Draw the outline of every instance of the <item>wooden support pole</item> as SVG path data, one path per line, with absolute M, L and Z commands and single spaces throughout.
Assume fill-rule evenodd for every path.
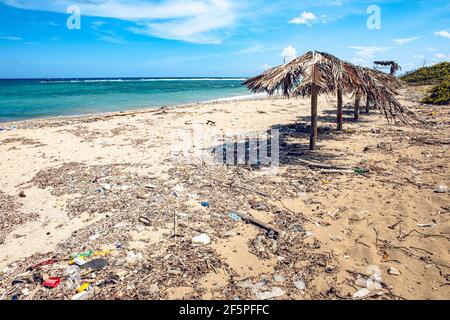
M 354 119 L 356 122 L 359 118 L 359 110 L 360 102 L 360 98 L 358 95 L 355 99 L 354 112 Z
M 172 236 L 176 237 L 177 235 L 178 226 L 177 215 L 176 210 L 174 210 L 174 235 Z
M 313 57 L 314 61 L 311 70 L 312 81 L 311 92 L 311 122 L 310 145 L 310 150 L 314 150 L 316 146 L 316 142 L 318 133 L 317 124 L 317 115 L 318 93 L 318 88 L 316 85 L 318 75 L 317 74 L 316 59 L 315 52 L 313 52 Z
M 342 90 L 338 89 L 337 92 L 337 130 L 339 131 L 343 129 L 343 97 Z
M 369 95 L 367 95 L 366 100 L 366 110 L 365 110 L 367 114 L 369 113 L 370 103 L 370 99 Z
M 316 145 L 316 141 L 318 133 L 317 126 L 317 111 L 318 95 L 318 91 L 315 85 L 313 83 L 312 87 L 311 100 L 311 125 L 310 146 L 310 150 L 314 150 Z

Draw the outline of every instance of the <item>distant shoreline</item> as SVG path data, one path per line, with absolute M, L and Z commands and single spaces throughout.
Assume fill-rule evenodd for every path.
M 148 107 L 132 109 L 128 109 L 119 111 L 104 112 L 80 114 L 39 117 L 9 121 L 0 121 L 0 127 L 3 131 L 12 130 L 6 127 L 17 127 L 21 125 L 30 125 L 41 122 L 53 122 L 73 120 L 88 120 L 92 118 L 108 118 L 118 116 L 141 114 L 156 112 L 163 110 L 167 110 L 191 107 L 201 105 L 218 105 L 233 102 L 269 99 L 268 98 L 274 99 L 278 98 L 275 96 L 269 97 L 267 94 L 262 93 L 258 94 L 251 94 L 225 98 L 220 98 L 212 100 L 182 104 L 166 105 L 155 107 Z

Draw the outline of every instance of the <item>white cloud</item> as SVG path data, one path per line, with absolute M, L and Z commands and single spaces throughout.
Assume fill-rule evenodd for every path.
M 368 65 L 367 61 L 363 58 L 359 58 L 355 57 L 356 58 L 352 58 L 351 62 L 356 65 L 362 66 L 366 66 Z
M 106 42 L 117 44 L 123 44 L 124 42 L 123 40 L 117 37 L 110 35 L 99 35 L 97 39 L 101 41 Z
M 20 0 L 0 0 L 8 5 L 24 9 L 65 13 L 68 5 L 79 5 L 82 15 L 89 16 L 118 19 L 135 23 L 135 26 L 127 29 L 131 32 L 163 38 L 198 43 L 221 43 L 221 38 L 220 30 L 232 27 L 235 21 L 235 9 L 230 0 L 167 0 L 157 1 L 144 0 L 140 1 L 132 0 L 55 0 L 51 1 L 43 0 L 28 1 Z
M 289 47 L 284 48 L 281 54 L 280 55 L 284 60 L 285 62 L 289 62 L 293 60 L 297 57 L 297 50 L 292 46 L 287 46 Z
M 239 51 L 238 50 L 238 54 L 253 54 L 257 53 L 266 52 L 277 50 L 280 48 L 266 47 L 260 44 L 257 44 L 243 49 Z
M 402 67 L 410 69 L 411 68 L 413 68 L 417 66 L 413 63 L 406 63 L 402 65 Z
M 321 21 L 323 24 L 327 24 L 328 22 L 328 15 L 325 14 L 320 16 L 321 20 Z
M 289 23 L 294 24 L 299 24 L 297 25 L 303 24 L 307 24 L 305 25 L 311 26 L 313 22 L 314 22 L 318 19 L 317 18 L 314 13 L 304 11 L 301 15 L 289 21 Z
M 45 21 L 41 23 L 41 24 L 45 26 L 49 26 L 54 27 L 59 26 L 59 24 L 57 22 L 53 21 Z
M 384 47 L 372 46 L 366 47 L 368 46 L 351 46 L 350 49 L 352 49 L 356 50 L 356 55 L 360 57 L 365 59 L 374 57 L 376 53 L 388 51 L 387 50 L 391 49 L 391 47 Z
M 438 36 L 450 39 L 450 32 L 448 32 L 443 30 L 441 31 L 435 32 L 434 35 L 437 36 Z
M 0 39 L 12 41 L 18 41 L 22 40 L 22 38 L 14 36 L 4 36 L 0 35 Z
M 96 20 L 98 21 L 94 21 L 91 25 L 91 29 L 92 28 L 96 30 L 105 25 L 106 23 L 107 22 L 100 20 Z
M 406 72 L 411 71 L 419 67 L 424 66 L 423 64 L 418 65 L 414 63 L 403 63 L 402 66 L 403 71 Z
M 96 37 L 97 35 L 97 40 L 116 44 L 121 44 L 125 43 L 122 38 L 117 35 L 114 31 L 108 29 L 108 25 L 105 21 L 99 20 L 93 22 L 90 26 L 95 32 Z
M 417 54 L 412 57 L 415 59 L 424 59 L 425 57 L 425 56 L 421 54 Z
M 404 38 L 394 39 L 394 43 L 398 44 L 399 45 L 403 45 L 409 43 L 418 39 L 420 38 L 418 37 L 412 37 L 410 38 Z
M 446 55 L 442 53 L 439 53 L 435 54 L 435 57 L 440 60 L 442 60 L 446 58 Z

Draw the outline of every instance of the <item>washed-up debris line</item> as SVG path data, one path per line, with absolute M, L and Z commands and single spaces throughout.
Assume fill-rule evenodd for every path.
M 20 204 L 15 197 L 0 191 L 0 244 L 4 242 L 5 238 L 13 229 L 22 224 L 28 221 L 31 221 L 38 217 L 38 214 L 34 213 L 24 213 L 20 211 Z M 20 237 L 20 234 L 15 236 Z
M 47 145 L 38 140 L 21 137 L 14 137 L 12 138 L 8 138 L 0 140 L 0 146 L 3 145 L 19 144 L 23 146 L 31 146 L 35 148 Z M 7 151 L 12 150 L 18 148 L 16 146 L 12 147 Z
M 72 128 L 68 129 L 62 129 L 58 130 L 58 133 L 70 133 L 76 137 L 81 138 L 83 142 L 91 142 L 98 139 L 109 138 L 119 135 L 125 132 L 129 133 L 130 132 L 136 131 L 139 129 L 133 125 L 121 125 L 119 122 L 118 126 L 108 131 L 91 128 L 87 126 L 81 125 L 77 125 Z M 141 141 L 147 141 L 146 139 Z
M 19 137 L 15 138 L 9 138 L 1 140 L 0 139 L 0 144 L 4 145 L 18 143 L 22 145 L 37 145 L 42 146 L 41 142 L 37 140 L 25 138 L 23 137 Z
M 211 272 L 216 272 L 223 269 L 232 280 L 236 276 L 234 272 L 209 244 L 207 240 L 204 245 L 193 245 L 192 239 L 202 233 L 209 238 L 225 238 L 225 234 L 234 228 L 236 222 L 226 217 L 230 208 L 243 213 L 253 208 L 276 212 L 274 227 L 282 235 L 276 238 L 268 237 L 267 230 L 255 225 L 260 234 L 254 239 L 249 239 L 250 251 L 262 259 L 279 256 L 283 257 L 278 263 L 277 270 L 295 278 L 300 273 L 304 281 L 308 281 L 327 265 L 329 256 L 312 252 L 300 242 L 291 243 L 291 238 L 301 239 L 304 235 L 301 228 L 292 228 L 292 225 L 302 225 L 302 215 L 278 209 L 273 203 L 282 197 L 298 194 L 298 186 L 282 184 L 280 180 L 250 168 L 200 165 L 182 165 L 169 170 L 169 178 L 165 180 L 133 173 L 131 164 L 95 166 L 89 166 L 79 163 L 70 163 L 41 171 L 27 184 L 50 189 L 54 196 L 70 195 L 67 205 L 68 215 L 74 217 L 87 212 L 93 217 L 104 214 L 99 221 L 73 233 L 71 237 L 60 243 L 50 255 L 55 257 L 55 263 L 43 265 L 17 281 L 17 275 L 23 273 L 32 265 L 52 258 L 47 255 L 39 254 L 15 263 L 1 276 L 0 287 L 6 289 L 7 298 L 28 299 L 31 291 L 34 299 L 137 299 L 166 298 L 164 289 L 172 287 L 193 287 L 191 296 L 200 298 L 206 292 L 198 283 L 198 279 Z M 142 230 L 149 227 L 153 230 L 167 229 L 162 242 L 147 245 L 144 249 L 136 249 L 131 246 L 130 232 Z M 238 286 L 238 281 L 231 281 L 221 293 L 231 299 L 236 297 L 254 299 L 255 292 Z M 94 253 L 104 251 L 106 246 L 112 251 L 103 257 L 108 262 L 99 270 L 83 269 L 96 258 Z M 178 216 L 179 234 L 174 238 L 171 231 L 174 211 L 182 214 Z M 299 259 L 305 261 L 307 267 L 299 270 L 293 267 Z M 254 193 L 244 189 L 245 186 L 258 186 Z M 312 176 L 303 182 L 313 185 L 316 178 Z M 43 286 L 41 282 L 51 278 L 52 286 Z M 70 278 L 69 273 L 76 273 L 76 281 Z M 74 256 L 74 253 L 84 253 L 88 256 Z M 198 208 L 188 202 L 198 202 Z M 250 279 L 256 283 L 261 279 Z M 292 282 L 285 285 L 293 287 Z

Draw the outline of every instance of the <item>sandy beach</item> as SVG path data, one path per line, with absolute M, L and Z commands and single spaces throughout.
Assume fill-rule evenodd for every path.
M 390 124 L 377 112 L 363 113 L 359 122 L 353 122 L 351 106 L 345 106 L 344 131 L 335 131 L 335 98 L 319 98 L 319 132 L 318 149 L 308 151 L 309 136 L 301 124 L 308 124 L 310 103 L 308 99 L 264 99 L 201 104 L 178 107 L 96 115 L 33 120 L 1 124 L 6 130 L 0 132 L 0 299 L 6 299 L 27 289 L 24 299 L 71 299 L 75 292 L 69 285 L 68 267 L 71 254 L 92 250 L 98 252 L 104 251 L 108 266 L 98 271 L 87 271 L 81 276 L 95 287 L 94 299 L 449 299 L 450 192 L 436 193 L 438 186 L 450 186 L 449 142 L 450 136 L 450 106 L 426 107 L 417 103 L 419 94 L 416 89 L 403 90 L 399 102 L 415 111 L 428 122 L 424 125 L 411 126 Z M 202 125 L 206 133 L 239 130 L 250 132 L 278 129 L 280 133 L 280 163 L 276 174 L 265 167 L 174 161 L 173 148 L 177 142 L 172 133 L 191 129 L 194 124 Z M 35 273 L 27 267 L 56 256 L 58 261 L 41 269 L 40 274 L 62 277 L 62 285 L 50 291 L 27 280 Z M 240 212 L 258 219 L 280 231 L 277 238 L 268 237 L 264 228 L 228 217 L 230 211 Z M 191 239 L 201 234 L 209 235 L 210 243 L 194 246 Z M 307 163 L 348 168 L 342 172 L 325 170 Z M 174 238 L 174 215 L 178 224 Z M 17 279 L 23 279 L 18 285 L 11 285 Z

